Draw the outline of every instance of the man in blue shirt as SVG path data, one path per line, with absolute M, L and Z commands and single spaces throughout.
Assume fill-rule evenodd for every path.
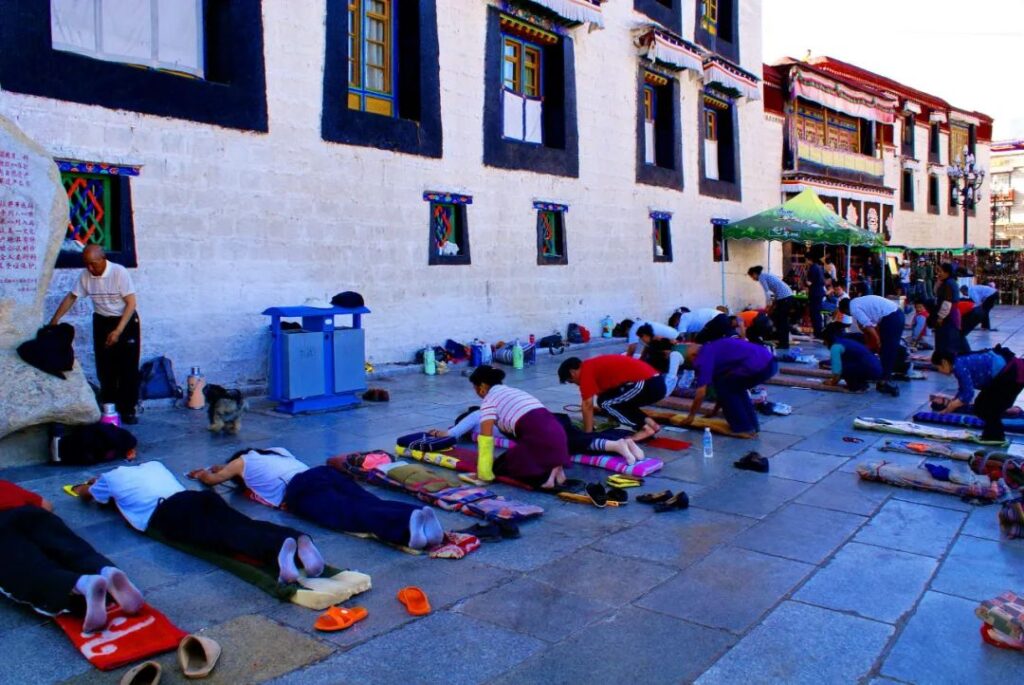
M 721 408 L 732 432 L 742 437 L 753 437 L 760 430 L 757 414 L 747 391 L 757 385 L 766 381 L 777 373 L 778 365 L 769 348 L 738 338 L 723 338 L 703 345 L 691 344 L 687 347 L 686 360 L 695 368 L 697 388 L 686 423 L 691 423 L 700 409 L 709 386 L 713 386 L 718 404 L 708 416 L 713 416 Z
M 822 334 L 822 306 L 826 291 L 825 285 L 826 281 L 824 269 L 820 263 L 820 256 L 812 252 L 808 252 L 806 256 L 808 267 L 806 278 L 808 289 L 808 306 L 814 337 L 819 339 Z
M 941 413 L 952 413 L 973 402 L 975 414 L 985 422 L 981 437 L 982 441 L 1005 442 L 1005 431 L 1002 419 L 1005 412 L 1014 405 L 1019 394 L 1024 388 L 1024 362 L 1008 351 L 997 347 L 996 349 L 958 355 L 947 350 L 937 350 L 932 357 L 933 366 L 941 373 L 955 376 L 958 382 L 957 395 L 947 404 Z M 980 389 L 976 399 L 974 396 L 976 389 Z
M 765 292 L 766 302 L 766 311 L 772 319 L 777 334 L 778 349 L 785 350 L 789 348 L 790 337 L 791 315 L 795 302 L 791 288 L 781 279 L 772 274 L 764 272 L 763 267 L 759 265 L 748 268 L 748 276 L 753 280 L 759 283 Z

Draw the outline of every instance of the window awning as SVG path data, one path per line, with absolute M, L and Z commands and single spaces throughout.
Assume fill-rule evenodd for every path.
M 659 28 L 651 28 L 640 35 L 637 40 L 641 56 L 670 68 L 679 69 L 689 69 L 699 72 L 703 70 L 703 53 L 700 48 L 669 32 Z
M 896 100 L 865 93 L 794 65 L 790 71 L 790 89 L 792 98 L 801 97 L 820 104 L 830 109 L 852 116 L 871 120 L 884 124 L 892 124 L 895 120 L 895 108 L 898 104 Z
M 703 80 L 705 84 L 752 100 L 761 100 L 761 94 L 759 85 L 760 80 L 754 75 L 716 55 L 708 55 L 703 62 Z
M 541 6 L 553 12 L 559 16 L 573 23 L 581 23 L 588 22 L 601 27 L 604 26 L 601 6 L 605 0 L 528 0 L 534 4 Z

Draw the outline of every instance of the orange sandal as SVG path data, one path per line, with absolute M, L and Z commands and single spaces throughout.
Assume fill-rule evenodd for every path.
M 431 607 L 428 598 L 421 588 L 413 586 L 409 586 L 398 591 L 397 598 L 406 608 L 409 614 L 416 616 L 423 616 L 431 613 Z
M 331 632 L 343 630 L 366 618 L 368 614 L 367 610 L 363 607 L 342 608 L 337 606 L 332 606 L 318 617 L 314 625 L 315 629 L 325 632 Z

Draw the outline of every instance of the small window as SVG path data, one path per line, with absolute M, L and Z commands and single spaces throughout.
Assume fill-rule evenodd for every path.
M 673 262 L 671 234 L 671 214 L 660 212 L 651 212 L 652 226 L 653 254 L 653 262 Z
M 718 140 L 718 126 L 717 122 L 718 118 L 718 114 L 715 110 L 709 109 L 705 109 L 705 123 L 704 136 L 706 140 L 717 142 Z
M 718 9 L 718 0 L 700 0 L 701 4 L 701 28 L 714 36 L 718 35 L 719 12 Z
M 656 160 L 656 126 L 655 103 L 656 95 L 654 91 L 654 87 L 646 84 L 643 88 L 644 130 L 644 162 L 647 164 L 655 164 Z
M 542 47 L 517 36 L 504 35 L 503 42 L 502 80 L 504 90 L 503 95 L 504 137 L 529 143 L 544 144 L 543 121 Z
M 567 265 L 567 257 L 565 227 L 565 215 L 568 209 L 566 206 L 547 203 L 535 203 L 534 206 L 537 210 L 537 265 Z
M 50 0 L 50 35 L 53 49 L 82 55 L 100 60 L 144 66 L 204 78 L 204 61 L 203 0 L 71 0 Z
M 739 142 L 736 130 L 734 104 L 728 98 L 717 92 L 705 92 L 703 96 L 703 105 L 698 122 L 701 130 L 702 145 L 700 149 L 700 158 L 702 169 L 700 181 L 700 191 L 704 195 L 740 200 L 739 175 Z
M 912 169 L 903 169 L 901 177 L 901 210 L 914 210 L 914 175 Z
M 349 72 L 348 105 L 350 109 L 388 116 L 396 115 L 395 92 L 393 74 L 394 53 L 393 48 L 394 20 L 392 10 L 392 0 L 349 0 L 348 9 L 349 33 Z
M 67 195 L 69 210 L 67 232 L 55 266 L 59 268 L 81 268 L 81 252 L 88 246 L 93 244 L 101 246 L 112 261 L 131 268 L 137 265 L 128 173 L 120 174 L 84 172 L 80 170 L 86 166 L 101 171 L 108 167 L 60 162 L 62 184 Z
M 467 220 L 466 205 L 473 201 L 470 196 L 429 192 L 424 194 L 424 199 L 430 203 L 430 220 L 429 265 L 466 265 L 471 263 L 470 254 L 469 229 Z
M 929 175 L 928 186 L 928 209 L 930 213 L 938 214 L 940 209 L 939 205 L 940 187 L 939 177 L 935 175 Z
M 940 146 L 940 127 L 937 122 L 933 122 L 930 126 L 929 149 L 930 157 L 931 161 L 939 162 Z

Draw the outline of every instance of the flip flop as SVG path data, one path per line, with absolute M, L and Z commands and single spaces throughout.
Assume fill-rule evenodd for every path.
M 75 484 L 67 484 L 62 487 L 62 491 L 66 494 L 74 498 L 78 498 L 81 496 L 73 489 L 78 486 Z
M 982 623 L 980 627 L 981 636 L 984 642 L 994 647 L 1002 649 L 1017 651 L 1024 651 L 1024 641 L 1018 641 L 1008 637 L 1004 637 L 1003 634 L 996 630 L 990 625 L 986 623 Z
M 333 632 L 343 630 L 349 628 L 357 622 L 364 619 L 368 616 L 368 612 L 365 608 L 360 606 L 347 608 L 332 606 L 319 616 L 314 623 L 314 629 L 324 632 Z
M 588 495 L 585 494 L 562 492 L 557 495 L 560 500 L 593 506 L 595 504 Z M 621 503 L 611 500 L 609 500 L 606 505 L 608 507 L 619 507 Z
M 399 590 L 397 594 L 397 598 L 405 607 L 409 614 L 416 616 L 423 616 L 431 613 L 431 607 L 428 598 L 422 589 L 414 586 L 409 586 Z
M 641 503 L 650 504 L 657 504 L 669 500 L 674 494 L 669 490 L 664 490 L 657 493 L 649 493 L 637 496 L 636 501 Z
M 688 508 L 689 504 L 688 495 L 683 491 L 678 492 L 667 500 L 661 503 L 655 505 L 655 513 L 664 513 L 675 510 L 680 510 Z
M 603 485 L 599 483 L 591 483 L 587 485 L 585 490 L 587 495 L 593 504 L 599 508 L 604 508 L 608 503 L 609 499 L 608 494 Z
M 619 474 L 615 474 L 610 476 L 606 479 L 606 483 L 610 486 L 624 488 L 638 487 L 643 484 L 643 479 L 638 477 L 632 477 Z
M 119 681 L 119 685 L 157 685 L 160 681 L 162 674 L 162 666 L 156 661 L 149 660 L 135 666 L 125 673 Z
M 217 642 L 210 638 L 194 635 L 187 635 L 179 644 L 177 652 L 179 664 L 185 677 L 191 679 L 205 678 L 212 672 L 221 654 L 221 647 Z

